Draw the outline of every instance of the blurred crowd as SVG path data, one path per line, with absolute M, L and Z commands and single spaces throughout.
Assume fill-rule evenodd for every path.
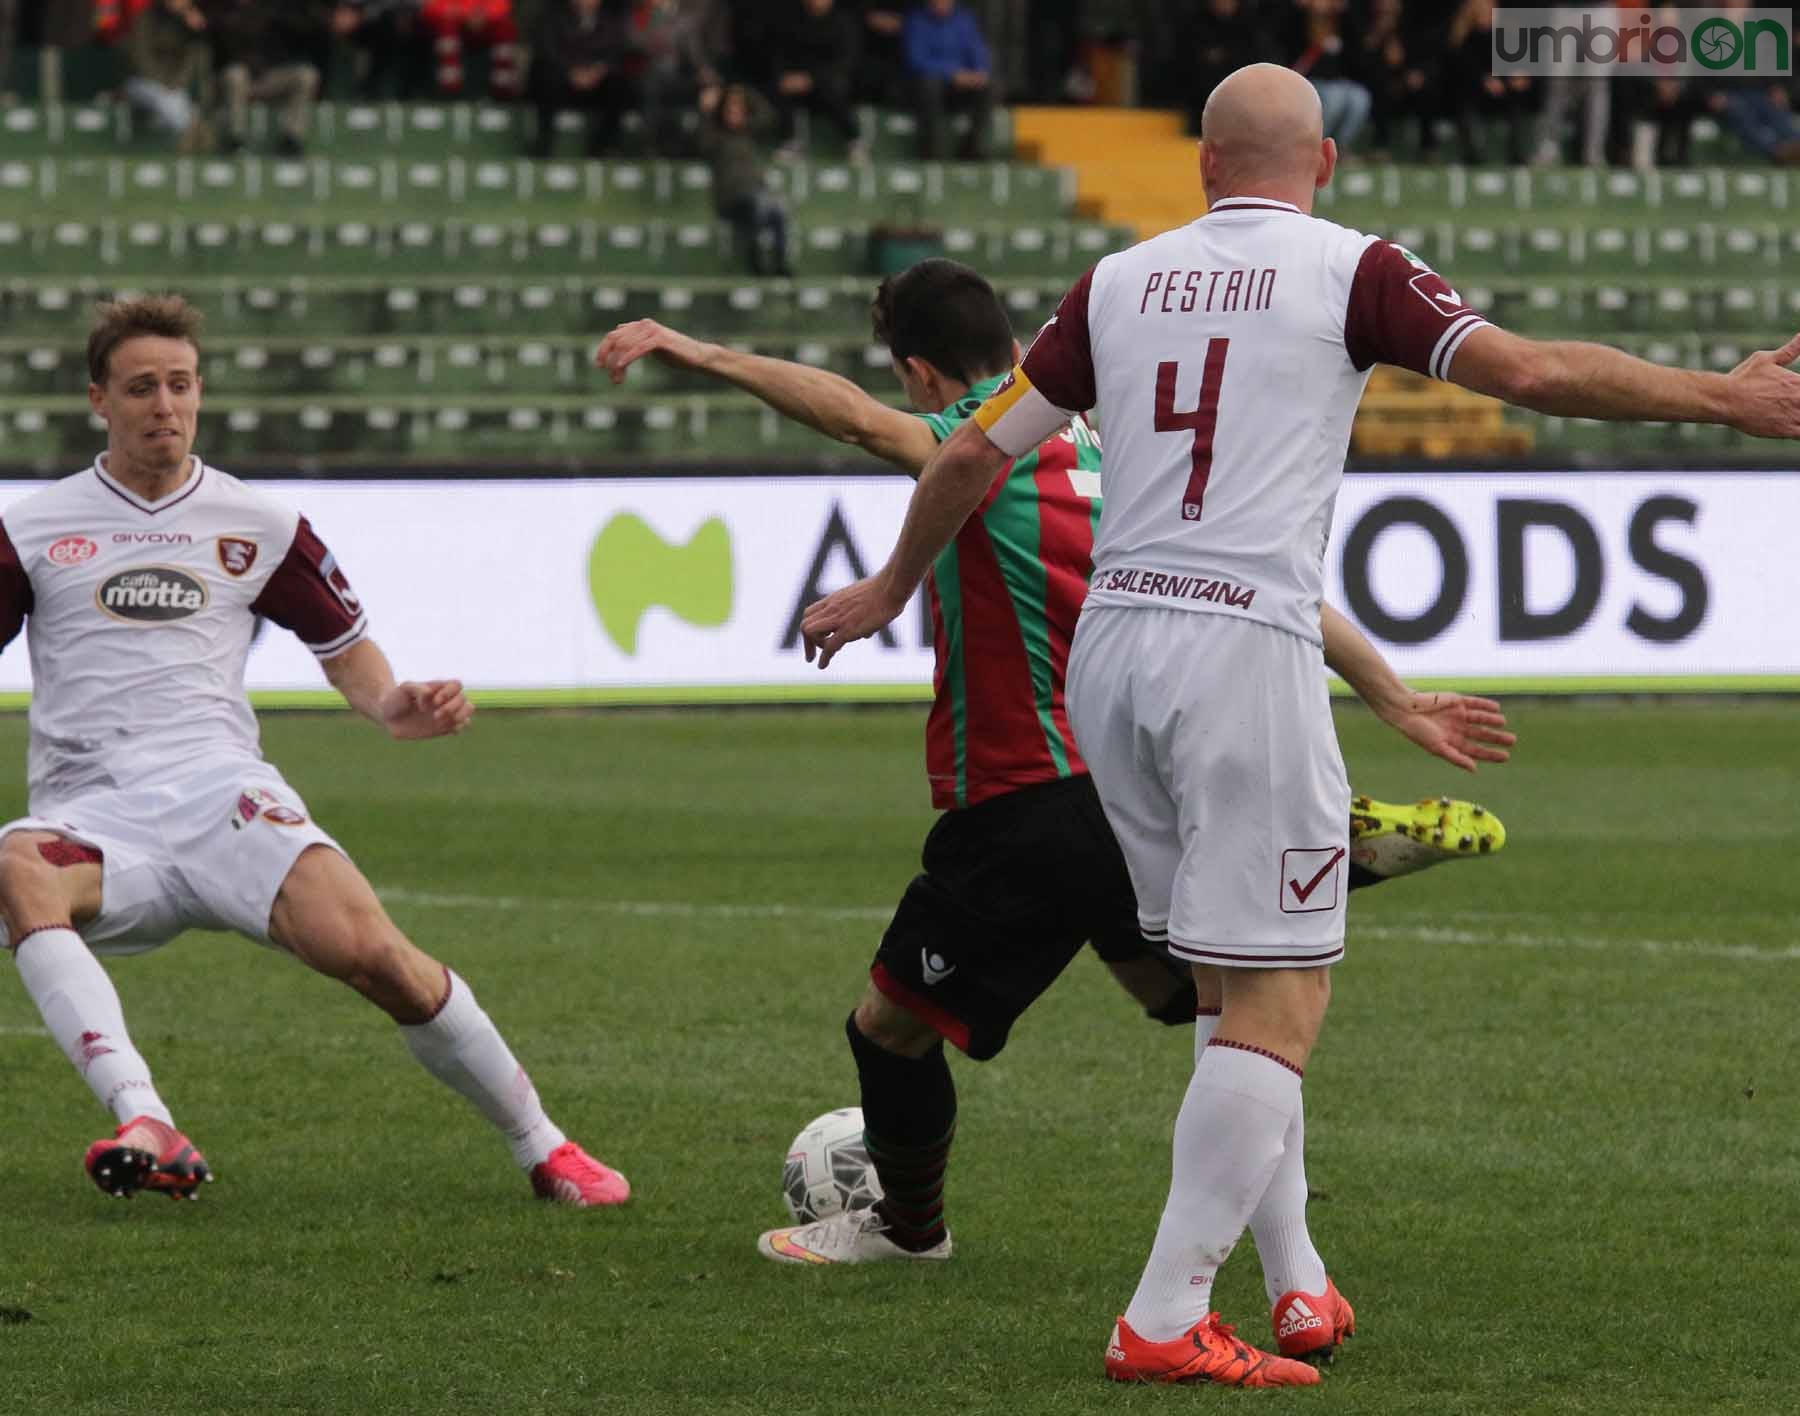
M 1751 152 L 1775 162 L 1800 164 L 1800 92 L 1791 76 L 1770 82 L 1627 77 L 1496 78 L 1491 71 L 1495 0 L 1192 0 L 1172 22 L 1169 45 L 1188 60 L 1178 75 L 1151 75 L 1165 84 L 1164 101 L 1187 102 L 1196 114 L 1218 79 L 1243 64 L 1266 59 L 1306 73 L 1321 95 L 1328 133 L 1348 153 L 1381 156 L 1399 149 L 1429 162 L 1449 150 L 1460 161 L 1648 167 L 1687 163 L 1692 122 L 1702 115 L 1718 118 Z M 1689 0 L 1688 7 L 1731 13 L 1749 8 L 1745 0 Z M 1631 22 L 1659 6 L 1629 5 Z
M 146 122 L 192 151 L 242 146 L 249 104 L 277 106 L 281 149 L 301 149 L 313 100 L 326 87 L 372 99 L 484 97 L 536 107 L 536 152 L 554 147 L 561 112 L 583 115 L 586 152 L 685 155 L 717 147 L 718 132 L 750 132 L 791 156 L 815 135 L 857 159 L 865 146 L 856 109 L 869 104 L 916 113 L 921 157 L 980 157 L 1003 81 L 1009 102 L 1134 101 L 1199 110 L 1218 77 L 1244 63 L 1264 59 L 1297 68 L 1318 86 L 1330 133 L 1350 155 L 1648 167 L 1685 163 L 1693 120 L 1710 115 L 1767 160 L 1800 163 L 1800 97 L 1791 78 L 1769 83 L 1661 78 L 1494 78 L 1490 57 L 1495 0 L 0 0 L 0 90 L 10 72 L 13 42 L 76 48 L 97 40 L 120 50 L 127 76 L 122 93 Z M 1742 12 L 1752 0 L 1689 0 L 1689 7 Z M 1622 6 L 1638 15 L 1664 6 Z
M 43 0 L 38 7 L 0 0 L 0 79 L 11 71 L 10 49 L 24 21 L 34 41 L 71 47 L 97 38 L 123 55 L 123 96 L 146 125 L 167 133 L 186 151 L 235 150 L 244 144 L 251 103 L 280 109 L 278 147 L 289 155 L 302 151 L 313 102 L 334 75 L 360 99 L 452 99 L 471 96 L 531 104 L 538 113 L 534 152 L 549 154 L 562 112 L 582 114 L 588 155 L 618 151 L 628 115 L 638 115 L 631 141 L 645 155 L 687 155 L 706 143 L 695 113 L 714 123 L 745 108 L 774 114 L 773 137 L 781 148 L 797 154 L 809 132 L 823 128 L 859 158 L 865 145 L 855 109 L 871 103 L 917 113 L 921 157 L 982 157 L 997 89 L 992 55 L 977 13 L 957 0 Z M 961 138 L 952 149 L 952 126 L 959 114 Z

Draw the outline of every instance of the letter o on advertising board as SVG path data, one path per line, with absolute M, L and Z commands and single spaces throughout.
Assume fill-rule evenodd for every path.
M 1345 542 L 1342 566 L 1344 594 L 1351 612 L 1370 632 L 1389 643 L 1406 645 L 1423 644 L 1443 633 L 1459 615 L 1468 591 L 1470 567 L 1467 552 L 1459 532 L 1447 515 L 1432 503 L 1416 497 L 1395 497 L 1376 503 L 1354 524 Z M 1377 600 L 1370 577 L 1370 563 L 1377 541 L 1387 530 L 1404 525 L 1419 527 L 1434 541 L 1440 563 L 1439 587 L 1432 603 L 1418 615 L 1406 619 L 1391 613 Z

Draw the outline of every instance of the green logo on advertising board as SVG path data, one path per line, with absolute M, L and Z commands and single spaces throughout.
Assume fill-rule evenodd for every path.
M 733 605 L 733 555 L 729 534 L 723 519 L 714 516 L 703 523 L 685 544 L 671 544 L 634 513 L 622 513 L 612 518 L 597 535 L 589 557 L 588 578 L 594 607 L 604 632 L 626 655 L 636 656 L 640 622 L 647 611 L 659 605 L 694 627 L 715 628 L 728 622 Z

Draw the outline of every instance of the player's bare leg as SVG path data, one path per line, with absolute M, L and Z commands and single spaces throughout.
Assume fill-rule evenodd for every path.
M 758 1239 L 759 1252 L 775 1261 L 818 1266 L 886 1260 L 939 1260 L 951 1257 L 952 1243 L 943 1215 L 943 1185 L 956 1119 L 956 1093 L 939 1034 L 913 1013 L 871 985 L 846 1023 L 846 1036 L 858 1069 L 867 1149 L 882 1185 L 883 1197 L 871 1210 L 850 1212 L 806 1225 L 768 1231 Z
M 630 1195 L 627 1181 L 571 1143 L 544 1112 L 534 1086 L 463 979 L 419 949 L 394 925 L 361 872 L 338 851 L 316 844 L 301 854 L 284 882 L 271 913 L 270 938 L 316 971 L 347 984 L 395 1019 L 410 1050 L 426 1070 L 471 1102 L 502 1134 L 541 1197 L 584 1206 L 622 1203 Z
M 118 1124 L 114 1135 L 93 1142 L 84 1161 L 89 1174 L 104 1191 L 124 1198 L 142 1188 L 192 1198 L 199 1184 L 212 1178 L 204 1158 L 173 1125 L 172 1115 L 156 1091 L 147 1064 L 130 1040 L 115 987 L 74 926 L 94 918 L 102 904 L 102 868 L 95 852 L 52 832 L 18 831 L 0 840 L 0 908 L 20 976 L 53 1038 Z

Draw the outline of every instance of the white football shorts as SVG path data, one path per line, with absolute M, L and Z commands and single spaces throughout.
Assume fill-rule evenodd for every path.
M 1131 873 L 1144 935 L 1189 961 L 1232 967 L 1303 967 L 1334 963 L 1344 952 L 1349 787 L 1332 723 L 1321 647 L 1288 632 L 1227 614 L 1168 609 L 1088 606 L 1080 616 L 1069 660 L 1067 699 L 1071 724 Z
M 271 910 L 284 880 L 303 851 L 317 843 L 343 852 L 333 838 L 310 819 L 305 803 L 271 764 L 240 759 L 199 769 L 177 779 L 141 786 L 85 793 L 39 816 L 28 817 L 0 826 L 0 837 L 19 831 L 49 831 L 102 853 L 102 911 L 78 930 L 98 954 L 131 954 L 155 948 L 189 929 L 231 930 L 267 945 Z

